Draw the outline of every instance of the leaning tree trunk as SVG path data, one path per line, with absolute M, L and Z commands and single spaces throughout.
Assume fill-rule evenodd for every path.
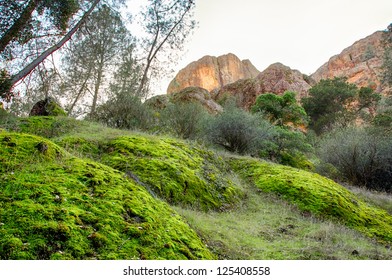
M 38 57 L 18 73 L 11 78 L 11 82 L 12 86 L 13 86 L 22 79 L 28 75 L 32 71 L 43 61 L 50 55 L 62 47 L 74 34 L 86 21 L 89 16 L 100 1 L 101 0 L 95 0 L 92 5 L 75 26 L 56 44 L 45 51 Z

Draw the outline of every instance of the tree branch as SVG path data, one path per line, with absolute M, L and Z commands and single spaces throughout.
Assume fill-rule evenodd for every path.
M 32 17 L 32 14 L 38 5 L 43 0 L 30 0 L 20 16 L 13 24 L 3 35 L 0 40 L 0 52 L 1 54 L 8 45 L 23 29 Z
M 18 81 L 19 81 L 25 77 L 36 67 L 44 60 L 50 55 L 62 47 L 74 34 L 86 21 L 89 16 L 100 1 L 101 0 L 95 0 L 89 9 L 83 16 L 75 26 L 56 44 L 45 51 L 33 61 L 18 73 L 11 78 L 11 83 L 13 87 Z

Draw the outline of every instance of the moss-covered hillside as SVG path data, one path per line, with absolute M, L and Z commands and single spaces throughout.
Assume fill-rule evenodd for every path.
M 166 203 L 152 197 L 143 187 L 124 177 L 124 173 L 99 163 L 74 157 L 50 141 L 40 137 L 24 134 L 0 132 L 0 259 L 210 259 L 214 258 L 195 233 Z
M 196 143 L 163 136 L 154 136 L 105 128 L 99 125 L 60 117 L 33 117 L 7 120 L 0 123 L 0 259 L 188 259 L 249 258 L 253 256 L 265 258 L 333 258 L 392 258 L 390 247 L 392 243 L 392 217 L 387 211 L 365 202 L 342 186 L 316 174 L 250 158 L 227 155 L 223 156 Z M 343 240 L 326 237 L 314 239 L 305 227 L 313 227 L 314 220 L 324 221 L 348 228 L 357 233 L 360 239 L 355 246 L 350 238 L 350 252 L 331 253 L 331 248 L 322 249 L 332 243 L 338 248 Z M 273 213 L 280 207 L 288 207 L 299 215 L 288 218 L 299 221 L 281 225 L 282 215 Z M 271 240 L 276 240 L 274 223 L 282 241 L 273 243 L 273 249 L 280 253 L 267 252 L 263 254 Z M 311 238 L 318 248 L 316 252 L 303 248 L 306 238 Z M 272 239 L 261 245 L 254 246 L 267 235 Z M 359 246 L 372 252 L 363 255 Z M 254 202 L 270 205 L 268 210 Z M 250 253 L 261 246 L 260 252 Z M 238 237 L 231 239 L 230 231 Z M 231 222 L 225 227 L 223 220 Z M 237 222 L 234 217 L 242 217 Z M 263 228 L 255 231 L 263 223 Z M 352 255 L 353 251 L 362 253 Z

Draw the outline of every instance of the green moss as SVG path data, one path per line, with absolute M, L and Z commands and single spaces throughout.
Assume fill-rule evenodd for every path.
M 301 210 L 305 213 L 311 213 L 319 217 L 329 218 L 340 222 L 369 236 L 384 242 L 392 243 L 392 216 L 385 211 L 368 205 L 348 190 L 333 181 L 319 175 L 301 170 L 251 159 L 231 159 L 231 166 L 252 182 L 259 188 L 265 192 L 272 192 L 293 203 Z
M 214 257 L 203 244 L 197 235 L 167 204 L 152 197 L 144 188 L 125 178 L 122 173 L 102 164 L 73 157 L 50 141 L 39 137 L 23 134 L 0 132 L 0 259 L 210 259 Z
M 131 176 L 135 175 L 143 182 L 149 186 L 155 194 L 172 204 L 195 207 L 197 209 L 207 210 L 214 209 L 225 209 L 240 199 L 242 194 L 241 192 L 227 177 L 226 165 L 224 161 L 211 152 L 204 150 L 199 147 L 192 147 L 184 142 L 168 138 L 159 138 L 136 135 L 132 136 L 120 137 L 108 143 L 106 148 L 106 152 L 102 158 L 103 163 L 117 169 L 125 172 Z
M 49 116 L 65 116 L 67 115 L 65 111 L 62 109 L 60 105 L 53 101 L 48 103 L 47 110 L 49 114 Z
M 43 116 L 34 116 L 36 117 L 20 118 L 16 118 L 11 121 L 4 123 L 0 123 L 0 126 L 10 131 L 25 133 L 33 134 L 48 138 L 57 137 L 65 134 L 70 132 L 78 127 L 82 129 L 81 127 L 85 126 L 84 123 L 74 119 L 65 117 Z

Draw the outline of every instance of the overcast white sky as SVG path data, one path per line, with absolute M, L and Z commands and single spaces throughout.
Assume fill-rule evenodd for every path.
M 249 0 L 196 0 L 195 18 L 200 24 L 186 47 L 187 51 L 183 56 L 176 67 L 177 72 L 191 62 L 199 59 L 205 55 L 212 55 L 217 56 L 229 53 L 234 53 L 241 59 L 249 59 L 261 71 L 273 63 L 280 62 L 305 74 L 310 74 L 314 72 L 332 56 L 339 53 L 356 41 L 369 35 L 378 30 L 384 30 L 392 21 L 392 0 Z M 161 93 L 165 92 L 169 81 L 165 81 Z

